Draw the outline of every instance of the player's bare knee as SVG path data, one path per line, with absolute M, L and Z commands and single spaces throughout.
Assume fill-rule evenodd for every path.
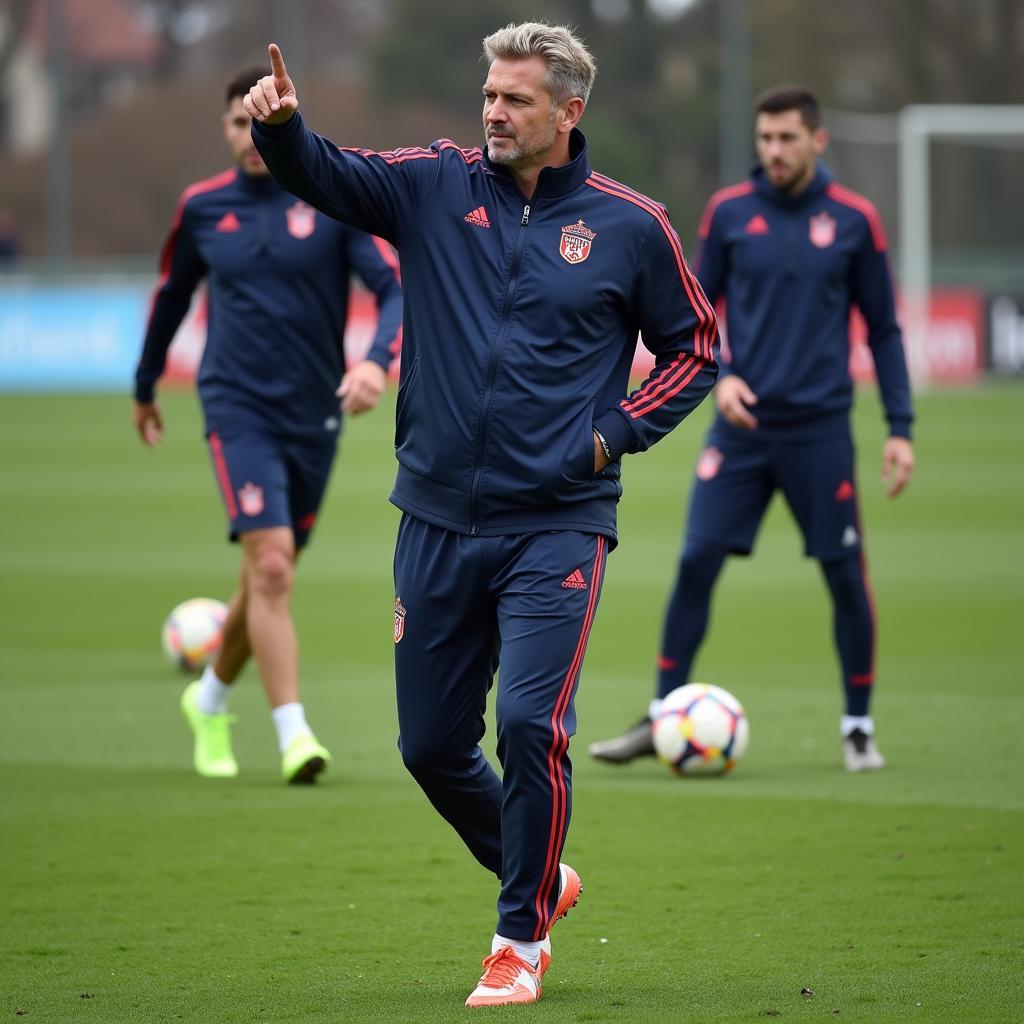
M 294 575 L 293 561 L 288 552 L 276 546 L 267 545 L 258 549 L 250 560 L 250 581 L 253 589 L 266 596 L 279 597 L 290 593 L 293 587 Z

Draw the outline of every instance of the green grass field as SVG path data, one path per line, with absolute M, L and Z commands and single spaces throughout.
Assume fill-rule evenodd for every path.
M 236 573 L 191 394 L 167 394 L 168 438 L 155 453 L 135 441 L 126 397 L 9 397 L 0 400 L 0 741 L 0 1018 L 33 1022 L 427 1022 L 460 1020 L 494 928 L 496 885 L 471 859 L 404 772 L 395 748 L 390 565 L 397 513 L 389 504 L 393 395 L 377 415 L 350 424 L 319 532 L 301 569 L 295 610 L 302 641 L 305 704 L 337 761 L 321 786 L 296 791 L 280 784 L 272 726 L 251 668 L 233 704 L 241 777 L 223 784 L 194 777 L 177 701 L 186 678 L 163 663 L 158 636 L 165 612 L 186 596 L 228 596 Z M 919 399 L 918 475 L 906 497 L 887 503 L 878 480 L 882 428 L 873 394 L 861 395 L 857 417 L 868 552 L 880 620 L 877 722 L 889 769 L 871 777 L 842 772 L 837 727 L 840 704 L 825 589 L 779 501 L 762 531 L 756 559 L 731 562 L 718 591 L 712 632 L 697 673 L 734 691 L 745 703 L 753 729 L 747 759 L 725 780 L 679 780 L 653 762 L 616 770 L 587 760 L 584 746 L 633 722 L 649 699 L 662 608 L 676 556 L 687 488 L 707 409 L 651 453 L 627 461 L 619 550 L 612 556 L 578 700 L 574 819 L 565 856 L 584 876 L 585 899 L 554 932 L 555 957 L 540 1006 L 480 1013 L 561 1022 L 922 1021 L 1020 1022 L 1024 1008 L 1024 389 L 992 387 Z

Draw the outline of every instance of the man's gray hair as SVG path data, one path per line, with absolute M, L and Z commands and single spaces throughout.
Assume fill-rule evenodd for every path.
M 484 57 L 490 62 L 500 59 L 517 60 L 540 56 L 548 67 L 547 87 L 556 104 L 577 96 L 587 102 L 596 74 L 596 65 L 590 52 L 568 27 L 536 22 L 526 22 L 518 24 L 512 23 L 483 39 Z

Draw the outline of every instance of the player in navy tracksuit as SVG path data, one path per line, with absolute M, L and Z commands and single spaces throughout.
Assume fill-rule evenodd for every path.
M 838 184 L 816 160 L 828 142 L 815 97 L 799 87 L 780 87 L 765 94 L 757 105 L 756 141 L 761 164 L 750 181 L 718 192 L 710 201 L 700 227 L 699 278 L 710 301 L 725 300 L 731 357 L 714 392 L 719 411 L 698 461 L 679 572 L 665 618 L 656 697 L 646 718 L 620 737 L 591 745 L 591 755 L 617 763 L 652 753 L 650 717 L 657 714 L 660 699 L 689 680 L 691 665 L 707 628 L 711 592 L 728 553 L 749 554 L 772 493 L 781 489 L 804 535 L 806 553 L 819 560 L 834 606 L 834 631 L 845 695 L 845 712 L 841 720 L 845 765 L 851 772 L 882 768 L 869 707 L 874 679 L 875 622 L 862 544 L 849 414 L 852 401 L 848 330 L 851 307 L 857 305 L 865 319 L 889 432 L 883 453 L 883 474 L 891 497 L 904 489 L 914 464 L 909 432 L 913 415 L 901 334 L 896 320 L 885 235 L 878 213 L 866 199 Z
M 663 207 L 590 169 L 585 138 L 576 128 L 595 72 L 589 53 L 568 30 L 529 23 L 504 29 L 484 41 L 490 69 L 484 91 L 485 152 L 442 140 L 425 149 L 341 150 L 305 129 L 278 49 L 270 46 L 276 74 L 258 84 L 246 100 L 258 148 L 281 183 L 327 213 L 392 241 L 401 253 L 406 302 L 396 441 L 399 469 L 391 499 L 403 512 L 395 556 L 395 647 L 401 753 L 410 771 L 482 865 L 500 876 L 499 921 L 483 978 L 468 1005 L 535 1001 L 548 959 L 548 929 L 579 895 L 579 878 L 559 861 L 570 817 L 571 773 L 567 744 L 575 729 L 574 696 L 600 593 L 606 553 L 614 543 L 621 456 L 649 448 L 704 399 L 716 376 L 717 329 L 713 311 L 689 270 Z M 496 711 L 501 779 L 480 751 L 485 701 L 500 659 Z M 638 329 L 657 359 L 650 377 L 631 395 L 626 392 Z
M 340 432 L 342 410 L 356 414 L 375 406 L 401 339 L 402 299 L 395 256 L 387 244 L 323 216 L 285 191 L 273 180 L 251 142 L 249 117 L 240 98 L 264 71 L 252 68 L 230 83 L 222 125 L 237 166 L 185 190 L 161 258 L 161 271 L 135 381 L 135 422 L 145 443 L 155 444 L 162 435 L 162 418 L 154 396 L 170 344 L 202 278 L 208 285 L 208 332 L 197 382 L 213 465 L 229 518 L 231 538 L 242 543 L 241 585 L 230 604 L 222 647 L 214 664 L 183 695 L 182 708 L 195 736 L 194 767 L 205 776 L 233 776 L 238 770 L 231 748 L 227 704 L 230 688 L 252 652 L 258 662 L 282 752 L 282 772 L 288 781 L 312 781 L 330 759 L 311 732 L 299 697 L 298 649 L 290 611 L 294 558 L 307 541 L 325 491 Z M 343 341 L 353 269 L 377 296 L 380 321 L 367 358 L 346 371 Z

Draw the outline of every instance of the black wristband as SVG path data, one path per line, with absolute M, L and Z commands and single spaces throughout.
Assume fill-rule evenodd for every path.
M 604 436 L 595 428 L 593 432 L 599 442 L 608 461 L 612 462 L 612 454 L 608 443 Z

